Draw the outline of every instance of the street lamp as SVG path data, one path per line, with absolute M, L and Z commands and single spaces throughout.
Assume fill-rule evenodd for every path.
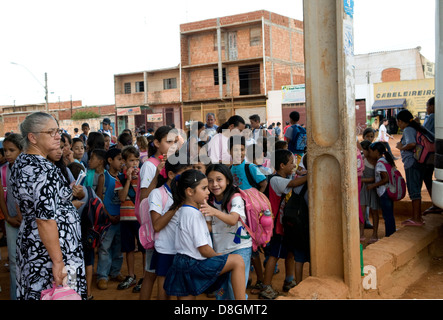
M 29 69 L 23 65 L 13 62 L 9 62 L 12 64 L 17 65 L 22 67 L 30 73 L 34 78 L 45 90 L 45 108 L 47 113 L 49 112 L 48 99 L 48 91 L 47 78 L 47 74 L 45 71 L 45 84 L 43 85 Z

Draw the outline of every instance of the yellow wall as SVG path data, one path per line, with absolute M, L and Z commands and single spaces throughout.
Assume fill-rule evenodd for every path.
M 418 116 L 418 112 L 426 112 L 426 103 L 431 97 L 435 96 L 435 82 L 433 78 L 432 79 L 414 80 L 409 81 L 387 82 L 374 84 L 374 96 L 375 100 L 406 99 L 407 108 L 414 116 Z

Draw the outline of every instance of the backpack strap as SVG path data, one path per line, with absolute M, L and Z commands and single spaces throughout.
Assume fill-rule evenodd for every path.
M 259 184 L 257 184 L 257 183 L 253 177 L 250 171 L 251 166 L 250 165 L 249 163 L 245 163 L 245 172 L 248 182 L 251 186 L 257 189 L 259 189 Z

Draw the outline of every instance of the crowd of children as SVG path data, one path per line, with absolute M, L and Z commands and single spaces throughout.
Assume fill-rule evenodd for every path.
M 258 114 L 251 116 L 249 125 L 239 116 L 234 116 L 210 134 L 205 134 L 203 123 L 197 123 L 186 141 L 172 126 L 161 126 L 148 137 L 140 135 L 135 140 L 128 129 L 115 138 L 109 131 L 109 121 L 103 122 L 103 131 L 90 133 L 87 123 L 82 126 L 82 135 L 72 138 L 67 134 L 61 134 L 60 149 L 47 156 L 60 171 L 66 182 L 72 186 L 78 214 L 82 216 L 90 198 L 100 198 L 111 225 L 96 249 L 84 247 L 84 253 L 89 299 L 93 299 L 92 284 L 95 263 L 98 290 L 107 290 L 110 281 L 118 282 L 117 289 L 124 290 L 133 287 L 133 292 L 139 293 L 141 301 L 150 299 L 157 282 L 158 299 L 193 299 L 202 293 L 213 294 L 216 299 L 247 299 L 246 287 L 263 299 L 274 299 L 280 294 L 271 283 L 279 260 L 284 258 L 285 276 L 282 291 L 288 291 L 303 280 L 303 264 L 310 261 L 309 246 L 292 246 L 285 237 L 282 215 L 286 204 L 294 194 L 307 206 L 308 199 L 307 186 L 306 130 L 297 124 L 299 117 L 297 111 L 290 114 L 291 124 L 276 136 L 268 129 L 260 127 Z M 375 132 L 370 128 L 363 133 L 363 140 L 357 144 L 362 153 L 359 185 L 361 240 L 364 240 L 363 231 L 371 214 L 373 232 L 369 243 L 378 241 L 378 213 L 380 209 L 386 226 L 386 237 L 396 232 L 393 210 L 394 203 L 386 191 L 389 181 L 387 166 L 395 167 L 395 160 L 383 141 L 374 142 Z M 254 250 L 253 240 L 241 221 L 247 221 L 245 200 L 238 196 L 240 191 L 255 188 L 269 199 L 273 220 L 272 236 L 269 243 Z M 422 180 L 418 166 L 413 160 L 411 145 L 415 133 L 423 128 L 411 120 L 411 114 L 398 114 L 398 123 L 403 132 L 402 141 L 398 144 L 405 166 L 407 187 L 413 203 L 413 216 L 406 225 L 423 225 L 419 202 Z M 15 299 L 15 244 L 21 217 L 12 197 L 0 198 L 0 209 L 5 215 L 11 285 L 11 299 Z M 7 191 L 10 168 L 23 148 L 20 134 L 11 133 L 3 141 L 5 165 L 1 167 L 2 185 Z M 140 218 L 143 214 L 151 219 L 155 235 L 155 245 L 148 248 L 139 240 Z M 138 279 L 135 270 L 135 254 L 142 254 L 143 272 Z M 84 183 L 76 186 L 76 180 L 83 171 L 86 175 Z M 128 275 L 120 274 L 125 260 Z M 255 273 L 256 282 L 253 286 L 251 273 Z M 145 213 L 141 208 L 150 208 Z

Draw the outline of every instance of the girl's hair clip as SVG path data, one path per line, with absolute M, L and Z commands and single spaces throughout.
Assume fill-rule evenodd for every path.
M 178 182 L 180 178 L 181 175 L 176 175 L 175 178 L 176 181 Z

